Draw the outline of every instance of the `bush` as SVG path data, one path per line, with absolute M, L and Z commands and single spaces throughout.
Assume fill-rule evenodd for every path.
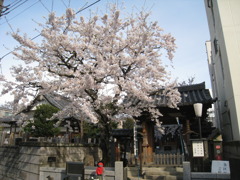
M 28 126 L 27 124 L 24 128 L 24 132 L 26 132 L 32 136 L 37 137 L 50 137 L 60 133 L 60 129 L 55 127 L 54 128 L 54 124 L 57 120 L 58 119 L 51 120 L 47 120 L 50 119 L 53 115 L 53 114 L 58 112 L 59 110 L 59 109 L 51 105 L 47 104 L 38 105 L 34 113 L 34 121 L 29 121 Z

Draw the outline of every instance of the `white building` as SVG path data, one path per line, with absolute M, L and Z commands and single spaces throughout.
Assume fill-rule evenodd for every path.
M 216 118 L 218 121 L 217 127 L 219 127 L 222 133 L 223 137 L 224 158 L 230 160 L 230 163 L 240 165 L 240 0 L 204 0 L 206 9 L 211 39 L 206 43 L 207 53 L 208 53 L 209 67 L 211 77 L 213 92 L 213 97 L 219 98 L 215 104 Z

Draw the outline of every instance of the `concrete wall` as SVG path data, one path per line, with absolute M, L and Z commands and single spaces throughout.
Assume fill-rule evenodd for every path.
M 40 176 L 39 180 L 44 180 L 48 179 L 55 180 L 78 180 L 78 177 L 76 176 L 68 176 L 67 177 L 65 168 L 61 168 L 45 167 L 41 167 L 40 170 Z M 124 173 L 123 162 L 121 161 L 116 161 L 115 163 L 115 167 L 104 167 L 104 180 L 123 180 L 124 178 Z M 90 177 L 94 177 L 95 176 L 91 176 L 96 173 L 96 167 L 92 166 L 84 166 L 84 179 L 90 179 Z M 125 174 L 125 179 L 127 179 L 126 176 Z
M 78 180 L 78 177 L 76 176 L 67 176 L 66 174 L 66 170 L 67 169 L 63 168 L 41 167 L 40 170 L 40 175 L 39 180 L 45 180 L 49 179 L 54 180 L 63 180 L 67 179 L 72 180 Z M 106 180 L 113 180 L 115 179 L 115 175 L 124 175 L 120 171 L 115 173 L 115 168 L 111 167 L 105 167 L 104 178 Z M 84 168 L 84 179 L 89 179 L 91 175 L 95 174 L 96 168 L 96 167 L 91 166 L 87 166 L 85 167 Z M 118 180 L 122 180 L 124 178 L 118 178 Z M 118 170 L 117 167 L 116 170 Z
M 80 144 L 76 145 L 70 144 L 65 144 L 33 143 L 32 145 L 28 143 L 23 146 L 10 146 L 0 147 L 0 180 L 38 180 L 40 172 L 39 169 L 42 167 L 46 167 L 65 168 L 66 164 L 66 161 L 78 161 L 82 162 L 87 166 L 94 166 L 94 162 L 102 159 L 101 150 L 96 146 L 83 146 Z
M 218 1 L 218 5 L 222 28 L 225 47 L 226 51 L 223 57 L 225 60 L 227 57 L 227 63 L 228 67 L 225 74 L 229 76 L 225 83 L 225 91 L 227 103 L 227 107 L 229 108 L 230 117 L 232 126 L 232 130 L 233 140 L 240 140 L 240 102 L 240 86 L 239 81 L 240 73 L 239 69 L 240 63 L 239 59 L 240 55 L 240 33 L 239 35 L 240 29 L 240 10 L 239 12 L 240 4 L 240 0 L 222 0 Z
M 230 174 L 228 173 L 219 173 L 203 172 L 191 172 L 190 162 L 185 161 L 184 163 L 183 161 L 183 179 L 186 180 L 218 180 L 222 179 L 223 180 L 232 179 Z
M 218 105 L 221 124 L 221 127 L 223 131 L 223 138 L 227 141 L 232 141 L 240 140 L 240 86 L 239 79 L 240 73 L 239 69 L 240 63 L 239 59 L 240 55 L 240 37 L 239 33 L 240 29 L 240 18 L 239 20 L 240 12 L 239 10 L 240 6 L 240 0 L 205 0 L 206 9 L 211 39 L 211 44 L 212 48 L 211 52 L 211 72 L 213 88 L 214 93 L 217 98 L 218 96 L 218 102 L 216 103 L 217 107 Z
M 212 48 L 207 48 L 209 61 L 209 67 L 214 95 L 219 100 L 215 103 L 215 107 L 220 126 L 223 137 L 223 151 L 224 159 L 229 160 L 230 163 L 232 179 L 239 179 L 240 173 L 239 169 L 240 163 L 240 125 L 240 85 L 239 81 L 240 73 L 239 69 L 240 65 L 240 17 L 240 0 L 205 0 L 206 13 L 207 13 L 209 28 L 211 38 L 210 43 Z

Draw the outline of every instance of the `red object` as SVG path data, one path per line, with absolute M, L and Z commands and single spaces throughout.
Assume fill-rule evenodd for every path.
M 98 167 L 96 169 L 96 174 L 98 175 L 102 175 L 104 171 L 103 163 L 101 162 L 100 161 L 97 165 Z
M 98 167 L 103 167 L 103 163 L 101 162 L 99 162 L 98 165 Z
M 216 155 L 216 160 L 222 160 L 222 156 L 220 155 Z
M 216 145 L 216 149 L 221 149 L 221 146 L 220 145 Z

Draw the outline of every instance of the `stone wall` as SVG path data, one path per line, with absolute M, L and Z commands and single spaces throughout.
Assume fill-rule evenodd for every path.
M 65 168 L 67 161 L 78 161 L 82 162 L 87 166 L 94 166 L 94 162 L 98 161 L 102 159 L 102 154 L 100 148 L 96 146 L 91 145 L 71 144 L 58 144 L 50 143 L 30 142 L 26 142 L 28 143 L 23 143 L 19 146 L 0 146 L 0 180 L 38 180 L 40 175 L 39 169 L 42 167 L 48 167 Z

